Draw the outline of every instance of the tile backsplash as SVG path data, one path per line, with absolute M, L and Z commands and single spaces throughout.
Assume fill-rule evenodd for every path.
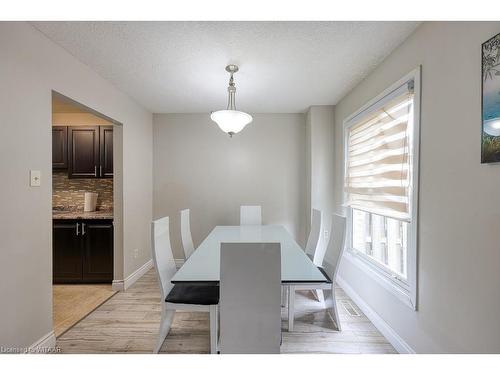
M 98 193 L 97 210 L 113 210 L 113 179 L 69 179 L 67 173 L 54 171 L 53 174 L 53 194 L 52 207 L 63 207 L 78 210 L 83 210 L 84 204 L 84 192 L 91 192 Z

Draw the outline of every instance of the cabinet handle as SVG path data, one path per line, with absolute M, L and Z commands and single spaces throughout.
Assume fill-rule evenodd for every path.
M 76 224 L 76 234 L 78 237 L 79 233 L 79 225 L 81 224 L 77 223 Z
M 100 165 L 100 177 L 102 177 L 103 176 L 102 171 L 102 165 Z
M 94 174 L 96 178 L 97 176 L 97 166 L 95 165 L 94 170 Z
M 82 235 L 85 235 L 86 231 L 85 233 L 85 223 L 82 223 Z

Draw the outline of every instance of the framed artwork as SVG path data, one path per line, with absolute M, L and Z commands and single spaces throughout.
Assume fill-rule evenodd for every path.
M 481 151 L 481 163 L 491 163 L 500 162 L 500 33 L 482 44 L 482 128 Z

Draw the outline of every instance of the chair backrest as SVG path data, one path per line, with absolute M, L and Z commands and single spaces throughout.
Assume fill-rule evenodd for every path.
M 307 241 L 305 250 L 307 254 L 314 255 L 316 251 L 320 236 L 321 226 L 321 211 L 316 209 L 312 209 L 311 227 Z
M 262 225 L 262 219 L 261 206 L 241 206 L 240 209 L 240 225 Z
M 181 211 L 181 238 L 185 256 L 186 261 L 195 250 L 192 238 L 190 226 L 190 209 L 185 209 Z
M 221 243 L 220 270 L 220 353 L 279 353 L 281 337 L 281 245 L 277 243 Z
M 333 214 L 332 217 L 331 236 L 326 250 L 323 262 L 323 267 L 326 271 L 333 281 L 335 281 L 342 254 L 345 246 L 346 218 L 335 214 Z
M 169 232 L 169 217 L 164 217 L 152 222 L 151 229 L 152 242 L 153 252 L 152 252 L 154 264 L 159 280 L 162 299 L 163 302 L 173 286 L 170 281 L 176 272 L 176 267 L 171 248 Z

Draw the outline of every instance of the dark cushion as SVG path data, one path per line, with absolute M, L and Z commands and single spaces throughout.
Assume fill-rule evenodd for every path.
M 319 267 L 317 267 L 318 269 L 323 275 L 327 280 L 327 283 L 331 284 L 332 282 L 332 281 L 325 270 L 321 267 L 317 266 Z
M 185 304 L 208 305 L 215 305 L 219 303 L 219 286 L 205 286 L 199 285 L 179 284 L 175 284 L 174 286 L 166 298 L 166 302 L 175 303 Z

